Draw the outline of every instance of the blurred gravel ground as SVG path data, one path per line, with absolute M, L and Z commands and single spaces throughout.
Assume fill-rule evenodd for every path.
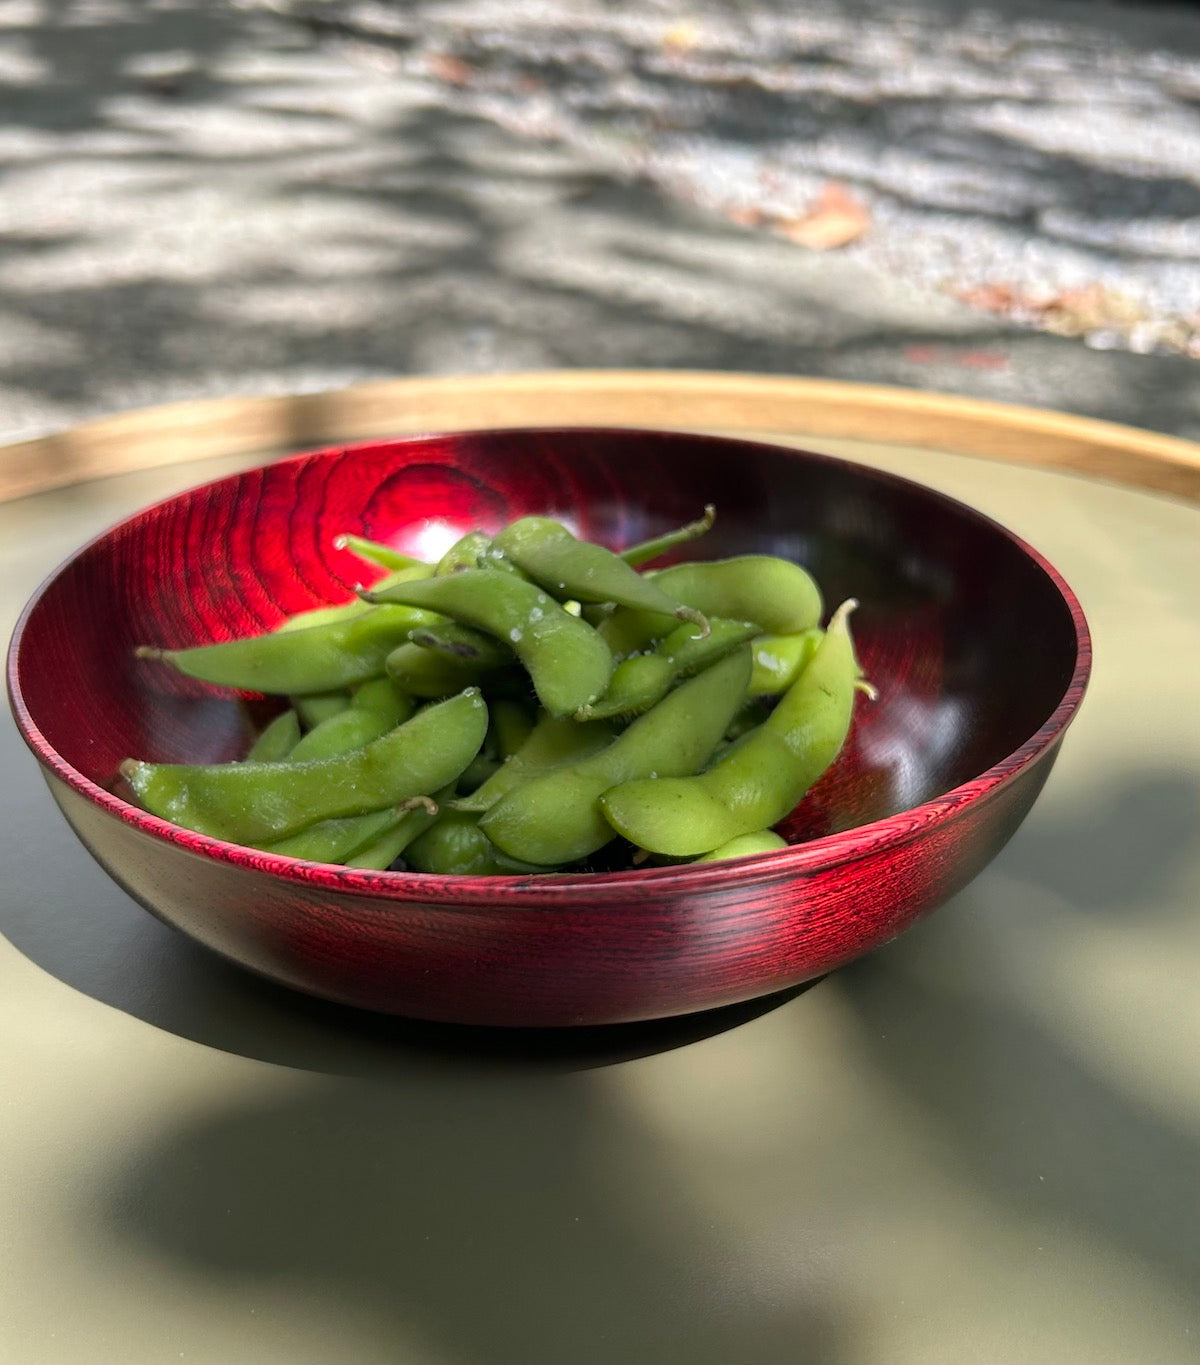
M 669 3 L 311 3 L 259 0 L 0 0 L 0 436 L 34 434 L 98 413 L 187 396 L 318 389 L 373 376 L 573 366 L 668 366 L 817 374 L 939 388 L 1087 412 L 1200 435 L 1200 370 L 1191 358 L 1200 306 L 1200 15 L 1189 8 L 998 0 L 990 7 L 921 0 L 898 4 Z
M 476 0 L 469 5 L 287 2 L 282 7 L 318 26 L 323 20 L 378 44 L 376 60 L 410 72 L 432 71 L 461 92 L 449 101 L 522 134 L 575 147 L 594 161 L 748 225 L 789 233 L 832 180 L 851 187 L 866 229 L 846 249 L 852 259 L 1058 331 L 1083 335 L 1091 346 L 1200 353 L 1200 17 L 1193 9 L 1001 0 L 992 6 L 942 0 L 884 3 L 689 0 L 679 3 Z

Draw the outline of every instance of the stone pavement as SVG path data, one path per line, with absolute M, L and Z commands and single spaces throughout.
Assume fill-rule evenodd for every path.
M 286 4 L 284 0 L 0 0 L 0 439 L 37 434 L 89 416 L 185 397 L 320 389 L 371 377 L 558 367 L 688 367 L 821 375 L 920 386 L 1073 410 L 1200 436 L 1200 366 L 1184 354 L 1136 354 L 1199 308 L 1200 16 L 1182 7 L 1002 3 L 1000 20 L 952 22 L 951 1 L 745 5 L 732 38 L 724 6 L 671 3 Z M 1023 296 L 1095 283 L 1134 303 L 1146 326 L 1067 339 L 954 299 L 946 277 L 958 288 L 1009 283 Z M 810 251 L 772 229 L 829 178 L 847 182 L 870 211 L 871 230 L 842 250 Z M 763 57 L 746 35 L 775 55 L 766 86 L 746 65 Z

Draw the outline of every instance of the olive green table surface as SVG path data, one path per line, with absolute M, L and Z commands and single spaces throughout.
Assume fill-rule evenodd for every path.
M 910 448 L 815 438 L 806 444 L 882 465 L 960 497 L 1003 521 L 1049 556 L 1080 595 L 1096 639 L 1093 685 L 1043 795 L 1014 841 L 973 885 L 893 945 L 791 997 L 698 1020 L 550 1039 L 454 1030 L 355 1015 L 263 984 L 185 941 L 134 905 L 92 862 L 61 819 L 7 716 L 0 739 L 0 1362 L 401 1362 L 570 1365 L 574 1362 L 1200 1361 L 1200 507 L 1068 474 Z M 122 475 L 0 504 L 0 608 L 7 631 L 42 576 L 86 538 L 149 501 L 251 462 L 245 455 Z

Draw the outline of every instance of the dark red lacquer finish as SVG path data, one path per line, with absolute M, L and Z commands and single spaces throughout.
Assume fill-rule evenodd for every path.
M 68 820 L 99 862 L 143 905 L 207 946 L 274 980 L 341 1002 L 428 1019 L 509 1025 L 597 1024 L 659 1017 L 731 1003 L 803 982 L 884 943 L 972 879 L 1009 839 L 1037 796 L 1086 687 L 1091 649 L 1080 605 L 1050 565 L 1007 531 L 963 506 L 906 481 L 836 460 L 765 445 L 667 433 L 571 430 L 485 433 L 401 440 L 301 456 L 200 488 L 140 513 L 84 548 L 44 585 L 21 618 L 9 656 L 9 688 L 16 718 Z M 463 879 L 348 871 L 255 853 L 184 831 L 143 813 L 113 794 L 115 767 L 124 756 L 205 762 L 238 756 L 247 738 L 246 706 L 132 656 L 136 643 L 179 645 L 261 630 L 312 604 L 345 599 L 365 571 L 333 538 L 352 530 L 409 550 L 435 553 L 461 530 L 535 512 L 570 518 L 580 534 L 620 547 L 691 518 L 710 499 L 719 507 L 717 529 L 693 551 L 709 557 L 761 550 L 792 557 L 812 568 L 831 603 L 853 594 L 862 604 L 854 622 L 865 669 L 880 691 L 878 702 L 860 701 L 851 741 L 833 769 L 784 824 L 793 848 L 727 864 L 560 877 Z

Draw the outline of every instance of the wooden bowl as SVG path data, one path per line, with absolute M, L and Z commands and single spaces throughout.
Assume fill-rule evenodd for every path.
M 1010 532 L 961 504 L 908 481 L 831 458 L 742 441 L 669 433 L 587 429 L 490 432 L 397 440 L 302 455 L 194 489 L 133 516 L 80 550 L 45 583 L 23 613 L 9 650 L 9 691 L 17 722 L 68 821 L 102 866 L 148 910 L 219 953 L 275 981 L 342 1003 L 433 1020 L 516 1026 L 599 1024 L 670 1016 L 746 1000 L 819 976 L 885 942 L 968 883 L 1004 846 L 1034 803 L 1084 693 L 1091 659 L 1081 606 L 1052 566 Z M 259 853 L 192 833 L 147 814 L 116 795 L 120 760 L 224 761 L 241 755 L 249 735 L 246 703 L 133 657 L 136 644 L 184 645 L 269 629 L 299 609 L 347 598 L 365 569 L 334 537 L 351 530 L 430 557 L 468 527 L 494 528 L 528 511 L 569 518 L 581 535 L 619 547 L 690 519 L 707 500 L 718 505 L 717 528 L 690 551 L 705 558 L 754 551 L 793 557 L 813 570 L 829 603 L 857 596 L 856 640 L 879 700 L 860 699 L 850 741 L 834 766 L 781 827 L 792 848 L 729 863 L 536 878 L 462 878 L 352 871 Z

